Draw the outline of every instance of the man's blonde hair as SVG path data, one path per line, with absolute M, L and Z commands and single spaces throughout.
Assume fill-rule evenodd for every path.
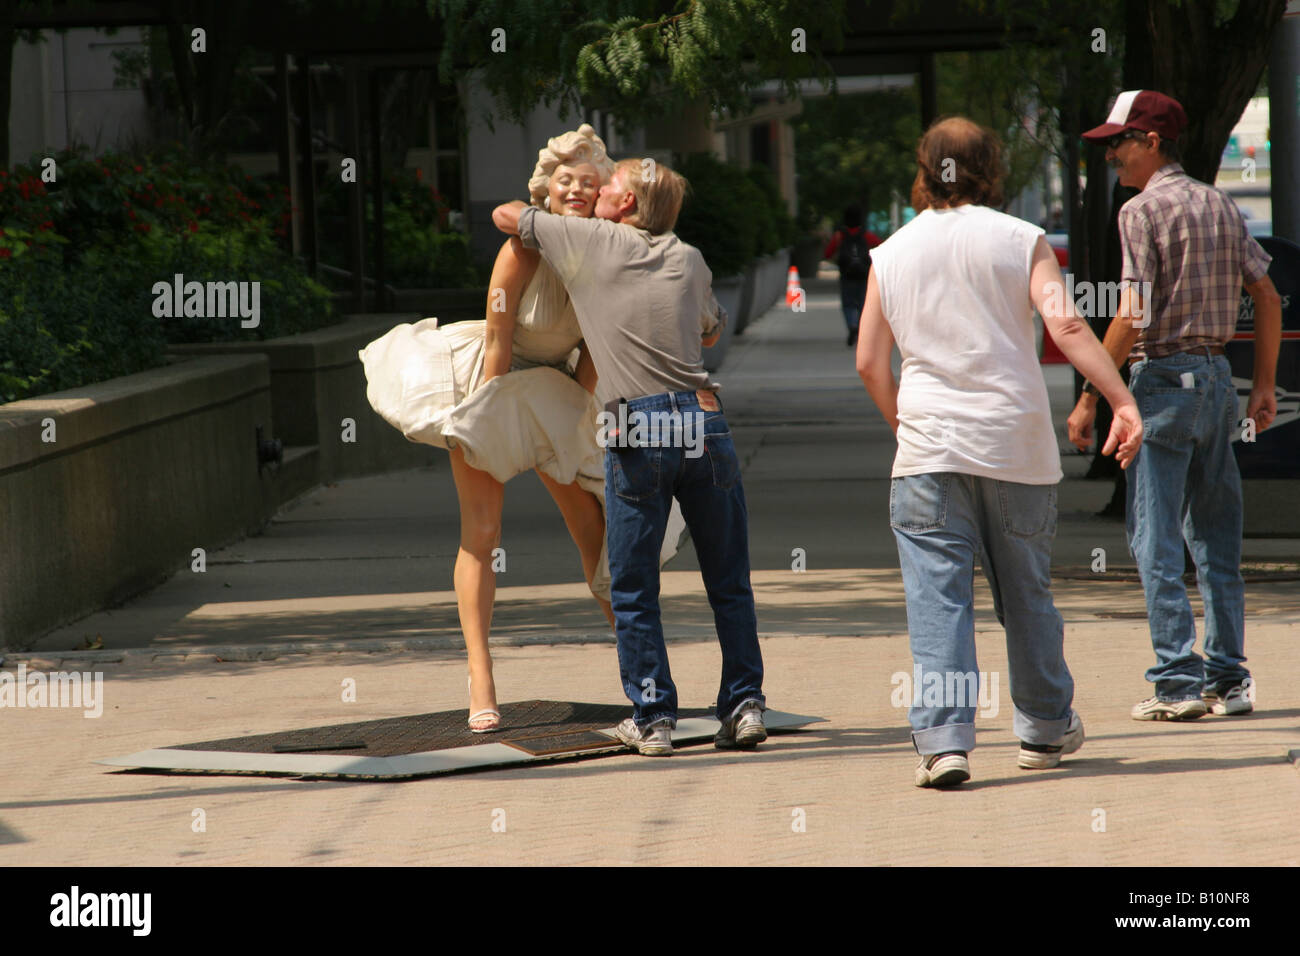
M 616 172 L 622 172 L 624 186 L 633 193 L 636 199 L 636 211 L 621 221 L 656 235 L 672 231 L 679 215 L 689 185 L 686 179 L 665 165 L 642 159 L 626 159 L 616 163 Z

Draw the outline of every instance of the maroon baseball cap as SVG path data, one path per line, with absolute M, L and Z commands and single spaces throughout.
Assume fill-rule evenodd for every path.
M 1187 125 L 1186 113 L 1178 101 L 1162 93 L 1148 90 L 1129 90 L 1119 94 L 1106 122 L 1082 134 L 1083 139 L 1100 142 L 1127 130 L 1137 130 L 1145 132 L 1156 132 L 1162 139 L 1175 141 Z

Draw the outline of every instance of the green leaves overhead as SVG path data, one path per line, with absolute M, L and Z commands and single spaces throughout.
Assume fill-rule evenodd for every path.
M 764 80 L 777 79 L 793 94 L 799 78 L 830 75 L 818 51 L 839 44 L 844 0 L 551 0 L 530 0 L 526 3 L 497 0 L 441 0 L 435 5 L 446 36 L 440 66 L 444 80 L 470 69 L 478 69 L 504 115 L 517 120 L 542 102 L 566 115 L 582 106 L 612 110 L 626 123 L 668 114 L 688 100 L 705 97 L 716 110 L 746 109 L 751 91 Z M 796 28 L 804 30 L 808 52 L 794 52 L 791 39 Z M 491 48 L 494 30 L 499 42 L 504 29 L 504 50 Z

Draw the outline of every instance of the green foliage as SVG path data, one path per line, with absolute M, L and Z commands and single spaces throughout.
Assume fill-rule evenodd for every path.
M 817 75 L 829 81 L 830 71 L 820 51 L 840 44 L 844 0 L 531 0 L 527 4 L 495 0 L 436 0 L 445 38 L 439 66 L 444 83 L 465 68 L 482 69 L 485 83 L 507 118 L 517 121 L 540 102 L 557 108 L 562 118 L 584 106 L 612 110 L 622 125 L 669 114 L 687 101 L 704 99 L 716 110 L 748 112 L 751 92 L 761 82 L 777 78 L 792 97 L 799 79 Z M 505 28 L 505 52 L 492 51 L 492 30 Z M 802 29 L 807 52 L 793 50 L 795 29 Z
M 33 258 L 0 267 L 0 402 L 7 402 L 145 370 L 160 364 L 165 345 L 162 327 L 152 315 L 150 287 L 128 261 L 106 253 L 102 258 L 92 255 L 68 268 L 49 258 Z
M 805 101 L 802 114 L 794 121 L 800 226 L 805 233 L 840 221 L 845 208 L 856 201 L 868 215 L 873 211 L 887 213 L 894 193 L 902 196 L 905 204 L 916 172 L 915 149 L 921 133 L 918 96 L 915 88 L 819 98 Z
M 758 186 L 736 166 L 724 163 L 709 154 L 692 154 L 676 163 L 674 168 L 690 182 L 690 189 L 674 231 L 683 240 L 699 249 L 715 278 L 723 278 L 742 273 L 757 253 L 756 230 L 759 206 L 765 201 Z
M 747 200 L 750 204 L 755 221 L 756 255 L 769 255 L 794 243 L 797 233 L 785 201 L 781 194 L 773 172 L 767 167 L 760 164 L 754 164 L 744 171 L 749 186 Z
M 1059 103 L 1059 79 L 1052 74 L 1042 51 L 1009 51 L 1004 50 L 941 54 L 936 57 L 937 99 L 940 114 L 959 113 L 997 133 L 1003 145 L 1007 174 L 1003 190 L 1008 202 L 1030 185 L 1041 170 L 1043 161 L 1048 152 L 1063 158 L 1063 145 L 1055 103 Z M 1031 73 L 1055 92 L 1035 88 L 1027 78 Z M 1024 62 L 1026 56 L 1035 61 L 1032 66 Z
M 248 178 L 237 169 L 193 161 L 174 149 L 150 156 L 107 153 L 95 158 L 82 149 L 55 154 L 55 182 L 42 183 L 39 163 L 0 171 L 0 398 L 6 401 L 95 382 L 163 364 L 166 343 L 272 337 L 317 328 L 332 321 L 329 292 L 309 278 L 280 245 L 291 213 L 282 187 Z M 241 329 L 238 319 L 155 318 L 153 284 L 171 280 L 179 272 L 189 281 L 261 281 L 259 328 Z
M 55 153 L 56 182 L 31 189 L 29 197 L 21 200 L 14 190 L 0 194 L 0 222 L 31 223 L 43 216 L 54 233 L 68 240 L 67 255 L 105 245 L 121 248 L 125 237 L 140 237 L 159 231 L 179 235 L 234 232 L 284 237 L 291 216 L 287 190 L 273 182 L 252 179 L 237 168 L 195 162 L 174 146 L 153 154 L 137 156 L 109 152 L 95 158 L 82 148 Z M 12 177 L 39 178 L 40 165 L 15 167 Z
M 183 275 L 184 281 L 213 282 L 243 281 L 259 283 L 259 326 L 247 330 L 229 316 L 175 316 L 158 320 L 169 343 L 226 341 L 250 338 L 265 339 L 314 330 L 330 323 L 332 316 L 332 297 L 325 287 L 306 276 L 296 262 L 286 256 L 261 232 L 200 233 L 192 235 L 159 232 L 144 237 L 137 246 L 137 260 L 129 270 L 139 283 L 150 289 L 159 281 L 171 282 L 177 273 Z M 97 249 L 95 256 L 102 259 L 106 252 Z
M 480 284 L 472 262 L 468 237 L 461 233 L 448 231 L 449 208 L 438 191 L 422 181 L 420 170 L 403 168 L 385 176 L 384 231 L 385 282 L 399 287 L 414 288 L 458 288 Z M 344 268 L 347 263 L 345 231 L 349 190 L 364 188 L 367 232 L 373 235 L 374 207 L 369 186 L 363 183 L 343 184 L 335 177 L 324 183 L 319 205 L 322 224 L 321 251 L 323 261 Z

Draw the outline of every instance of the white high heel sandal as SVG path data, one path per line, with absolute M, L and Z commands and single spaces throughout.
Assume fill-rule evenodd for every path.
M 469 716 L 468 727 L 472 733 L 479 734 L 495 732 L 500 729 L 501 713 L 495 708 L 485 708 Z M 486 720 L 490 718 L 495 718 L 487 727 L 474 727 L 475 721 Z M 472 697 L 472 676 L 467 676 L 467 687 Z

